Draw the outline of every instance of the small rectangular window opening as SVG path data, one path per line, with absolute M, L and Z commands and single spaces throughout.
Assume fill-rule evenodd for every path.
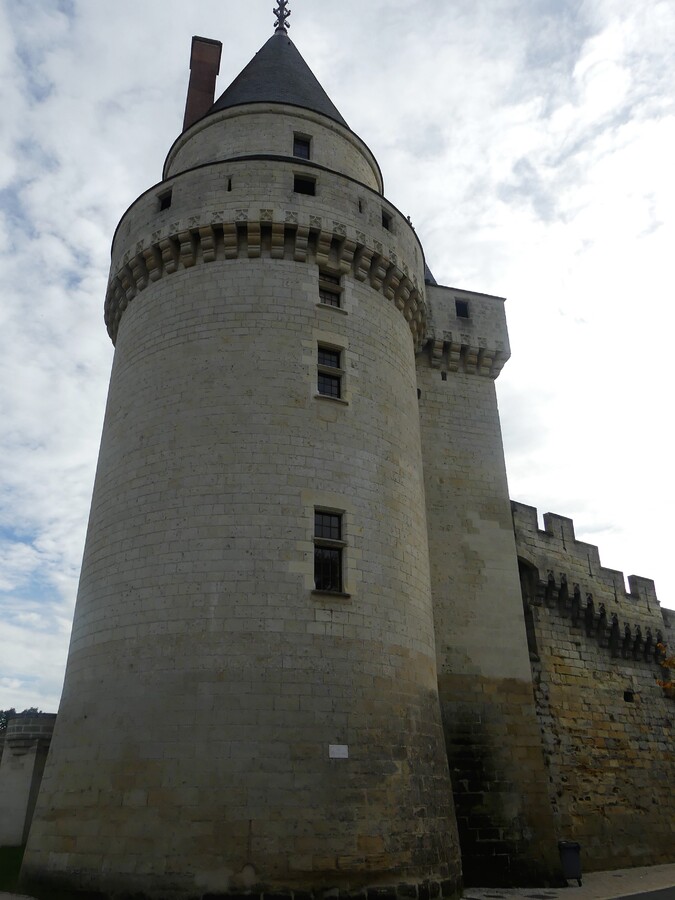
M 159 195 L 159 210 L 163 211 L 170 208 L 172 204 L 172 189 L 164 192 Z
M 341 399 L 342 393 L 342 382 L 341 351 L 330 348 L 319 346 L 318 351 L 318 383 L 317 387 L 319 395 L 336 399 Z
M 320 272 L 320 279 L 325 282 L 331 285 L 340 286 L 341 280 L 339 276 L 332 275 L 325 272 Z
M 625 703 L 626 702 L 634 702 L 634 692 L 630 690 L 626 690 L 628 691 L 624 691 L 624 695 L 623 695 Z
M 293 144 L 293 155 L 308 160 L 311 158 L 311 138 L 305 135 L 295 134 Z
M 342 291 L 341 278 L 321 271 L 319 273 L 319 301 L 323 304 L 338 308 L 341 306 L 341 295 Z
M 312 196 L 316 195 L 316 180 L 305 176 L 298 176 L 297 174 L 294 178 L 294 192 Z
M 392 229 L 392 218 L 390 214 L 383 210 L 382 213 L 382 225 L 384 229 L 391 231 Z
M 456 309 L 456 313 L 457 317 L 464 318 L 469 318 L 469 305 L 468 301 L 456 299 L 455 301 Z
M 314 531 L 314 580 L 315 590 L 328 592 L 343 593 L 343 579 L 342 575 L 344 542 L 342 538 L 343 530 L 342 513 L 328 512 L 320 510 L 315 510 Z

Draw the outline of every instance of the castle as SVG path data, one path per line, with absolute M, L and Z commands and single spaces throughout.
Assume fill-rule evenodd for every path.
M 561 879 L 557 840 L 581 841 L 587 865 L 595 868 L 673 861 L 673 817 L 662 791 L 673 781 L 672 704 L 660 665 L 669 628 L 650 580 L 633 578 L 626 595 L 622 574 L 601 567 L 597 549 L 576 540 L 571 520 L 549 515 L 540 531 L 535 510 L 509 501 L 494 385 L 509 351 L 503 299 L 436 284 L 411 223 L 384 197 L 382 174 L 369 148 L 348 126 L 287 35 L 287 0 L 278 0 L 276 32 L 217 100 L 220 43 L 194 38 L 184 130 L 169 151 L 161 181 L 132 204 L 115 232 L 104 318 L 116 348 L 63 696 L 36 805 L 34 793 L 45 758 L 41 719 L 10 721 L 0 773 L 24 772 L 23 793 L 17 787 L 13 839 L 22 844 L 32 817 L 23 871 L 26 888 L 154 897 L 336 896 L 428 898 L 460 896 L 462 883 L 551 884 Z

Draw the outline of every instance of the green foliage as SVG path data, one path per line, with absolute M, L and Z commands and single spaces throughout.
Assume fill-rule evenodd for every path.
M 13 708 L 6 710 L 0 710 L 0 732 L 6 729 L 9 718 L 16 714 L 16 710 Z

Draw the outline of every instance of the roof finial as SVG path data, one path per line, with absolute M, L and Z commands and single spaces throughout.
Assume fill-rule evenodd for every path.
M 290 25 L 287 21 L 291 14 L 291 11 L 286 9 L 289 0 L 277 0 L 278 8 L 274 10 L 276 21 L 275 33 L 286 33 Z

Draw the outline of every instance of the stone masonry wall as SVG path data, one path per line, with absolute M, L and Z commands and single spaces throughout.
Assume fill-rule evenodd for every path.
M 286 107 L 281 116 L 279 104 L 256 104 L 228 109 L 207 117 L 179 137 L 170 151 L 165 164 L 165 177 L 169 178 L 207 162 L 212 163 L 269 153 L 289 155 L 293 144 L 293 138 L 296 133 L 311 135 L 311 160 L 322 168 L 341 172 L 379 193 L 383 191 L 382 177 L 376 161 L 369 150 L 360 138 L 341 125 L 317 113 L 295 107 Z
M 558 838 L 581 842 L 584 869 L 595 870 L 672 862 L 675 857 L 675 829 L 672 812 L 672 791 L 675 780 L 674 747 L 675 703 L 655 681 L 664 678 L 655 644 L 660 637 L 673 644 L 668 618 L 663 616 L 651 580 L 630 577 L 631 592 L 626 594 L 622 573 L 601 567 L 597 548 L 576 540 L 572 520 L 547 513 L 544 532 L 538 529 L 536 510 L 516 503 L 512 504 L 536 700 Z

